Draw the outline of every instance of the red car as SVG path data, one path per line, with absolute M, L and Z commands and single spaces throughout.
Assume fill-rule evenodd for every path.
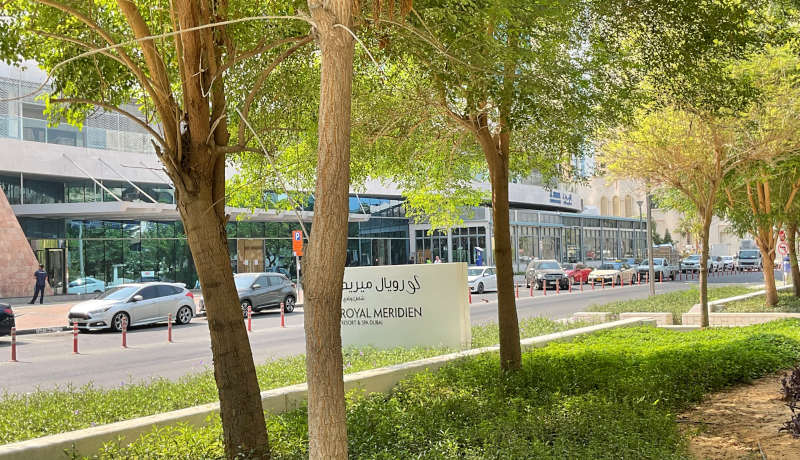
M 589 274 L 593 269 L 581 263 L 574 264 L 566 263 L 561 265 L 563 269 L 567 275 L 571 280 L 573 284 L 582 282 L 587 283 Z

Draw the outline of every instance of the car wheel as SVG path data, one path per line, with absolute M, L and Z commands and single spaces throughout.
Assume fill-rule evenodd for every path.
M 478 284 L 477 288 L 477 292 L 478 294 L 482 294 L 484 291 L 484 286 L 482 282 Z
M 536 280 L 534 284 L 534 289 L 537 290 L 541 290 L 542 288 L 542 283 L 538 280 Z
M 247 317 L 248 309 L 248 307 L 250 307 L 252 311 L 256 311 L 252 308 L 252 305 L 250 301 L 246 299 L 241 301 L 241 305 L 243 316 L 245 319 Z
M 674 272 L 673 271 L 670 275 L 670 280 L 673 281 L 676 279 L 676 276 Z
M 284 302 L 284 312 L 286 313 L 290 313 L 294 311 L 296 300 L 294 296 L 288 295 L 290 296 L 287 296 Z
M 176 321 L 175 319 L 176 324 L 181 324 L 179 325 L 187 324 L 192 320 L 193 314 L 192 309 L 188 306 L 182 306 L 178 311 L 176 315 Z
M 124 320 L 129 326 L 130 322 L 130 318 L 127 314 L 123 312 L 119 312 L 112 317 L 111 324 L 111 329 L 116 332 L 122 332 L 122 326 Z

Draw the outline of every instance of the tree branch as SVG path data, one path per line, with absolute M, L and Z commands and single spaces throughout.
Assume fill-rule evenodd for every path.
M 294 45 L 285 51 L 271 62 L 269 66 L 260 73 L 250 92 L 246 98 L 240 114 L 244 120 L 249 116 L 249 109 L 262 85 L 271 72 L 284 60 L 300 48 L 314 39 L 309 35 L 304 37 Z M 244 136 L 245 130 L 239 129 L 239 134 L 238 138 L 240 147 L 245 145 Z
M 109 111 L 113 111 L 121 114 L 125 116 L 141 126 L 162 146 L 166 146 L 164 139 L 144 121 L 127 111 L 111 104 L 108 104 L 101 101 L 79 98 L 51 98 L 50 103 L 65 104 L 74 103 L 91 105 L 103 108 Z
M 239 55 L 230 61 L 221 66 L 213 76 L 214 79 L 219 78 L 223 72 L 245 60 L 260 55 L 269 50 L 286 44 L 300 41 L 309 37 L 310 35 L 299 37 L 291 37 L 278 40 L 267 43 L 267 37 L 261 40 L 254 48 Z

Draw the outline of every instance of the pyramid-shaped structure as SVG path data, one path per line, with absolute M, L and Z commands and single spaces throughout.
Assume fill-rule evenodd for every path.
M 34 273 L 38 268 L 39 264 L 1 187 L 0 189 L 0 298 L 32 296 L 35 284 Z M 47 285 L 46 294 L 51 295 L 53 290 Z

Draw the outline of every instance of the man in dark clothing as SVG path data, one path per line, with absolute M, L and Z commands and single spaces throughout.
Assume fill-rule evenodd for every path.
M 34 304 L 37 296 L 40 296 L 40 304 L 42 304 L 44 295 L 45 287 L 45 283 L 48 277 L 47 273 L 44 269 L 44 265 L 40 264 L 39 269 L 33 274 L 36 280 L 34 296 L 30 303 L 30 304 Z

